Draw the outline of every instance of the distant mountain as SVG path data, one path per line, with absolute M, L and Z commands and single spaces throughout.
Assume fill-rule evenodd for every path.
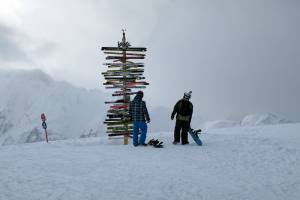
M 205 122 L 204 124 L 204 128 L 206 129 L 217 128 L 228 128 L 240 126 L 240 122 L 238 121 L 222 120 L 216 120 L 214 121 Z
M 265 125 L 280 124 L 289 123 L 293 122 L 277 114 L 271 113 L 266 113 L 264 114 L 254 114 L 248 115 L 243 118 L 241 122 L 241 126 L 252 126 Z
M 226 128 L 244 126 L 255 126 L 270 125 L 279 124 L 292 123 L 292 121 L 285 118 L 277 114 L 271 113 L 266 113 L 262 114 L 251 114 L 246 116 L 240 121 L 221 120 L 206 122 L 204 126 L 206 128 L 204 129 L 217 128 Z
M 20 70 L 0 70 L 0 145 L 35 142 L 44 140 L 44 131 L 41 126 L 41 121 L 40 117 L 41 113 L 45 113 L 47 118 L 49 140 L 54 140 L 105 135 L 105 126 L 102 124 L 106 114 L 106 108 L 104 101 L 110 97 L 98 90 L 90 90 L 77 88 L 65 82 L 60 82 L 53 80 L 50 76 L 39 70 L 32 70 L 28 71 Z M 225 128 L 239 126 L 250 126 L 265 125 L 292 122 L 273 113 L 248 115 L 240 121 L 234 121 L 222 120 L 203 123 L 201 117 L 194 113 L 192 124 L 193 128 Z M 147 102 L 152 124 L 149 125 L 149 132 L 173 131 L 175 122 L 170 119 L 172 108 L 160 107 L 151 107 L 151 102 Z
M 77 88 L 65 82 L 60 82 L 53 80 L 50 76 L 39 70 L 22 71 L 18 70 L 12 71 L 6 71 L 0 70 L 0 91 L 1 95 L 0 102 L 0 144 L 11 144 L 33 142 L 44 140 L 44 132 L 41 126 L 40 114 L 45 112 L 47 119 L 49 140 L 53 140 L 69 138 L 85 137 L 95 135 L 103 134 L 103 121 L 106 111 L 103 103 L 104 99 L 104 94 L 97 90 L 89 90 Z
M 45 73 L 40 70 L 0 70 L 0 91 L 1 95 L 0 102 L 0 145 L 23 143 L 35 142 L 44 140 L 44 131 L 41 126 L 41 121 L 40 117 L 41 113 L 45 113 L 47 118 L 49 140 L 54 140 L 94 136 L 105 135 L 106 126 L 103 123 L 107 109 L 103 101 L 110 99 L 111 97 L 104 93 L 98 90 L 88 90 L 75 87 L 68 83 L 55 81 Z M 151 107 L 151 103 L 146 99 L 151 119 L 151 124 L 149 124 L 149 132 L 158 131 L 169 131 L 174 129 L 175 122 L 170 120 L 170 116 L 172 110 L 164 107 Z

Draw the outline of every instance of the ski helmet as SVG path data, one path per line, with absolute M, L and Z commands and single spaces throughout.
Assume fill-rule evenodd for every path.
M 184 95 L 185 100 L 186 99 L 190 99 L 191 97 L 192 91 L 188 91 L 190 92 L 185 92 Z

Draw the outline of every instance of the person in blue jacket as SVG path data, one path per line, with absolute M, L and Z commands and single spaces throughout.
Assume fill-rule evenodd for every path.
M 141 145 L 146 146 L 147 144 L 145 143 L 147 131 L 147 126 L 146 122 L 150 124 L 150 119 L 146 105 L 146 102 L 142 100 L 144 95 L 142 91 L 138 91 L 136 95 L 133 100 L 133 101 L 130 102 L 129 109 L 129 114 L 130 118 L 133 122 L 133 129 L 134 127 L 133 136 L 133 145 L 136 146 Z M 141 130 L 141 134 L 140 138 L 138 137 L 139 133 Z

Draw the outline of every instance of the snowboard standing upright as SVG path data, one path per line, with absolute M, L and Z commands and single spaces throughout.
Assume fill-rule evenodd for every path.
M 189 133 L 197 145 L 202 146 L 202 144 L 203 144 L 198 135 L 199 133 L 200 135 L 201 129 L 197 130 L 191 129 L 190 128 Z

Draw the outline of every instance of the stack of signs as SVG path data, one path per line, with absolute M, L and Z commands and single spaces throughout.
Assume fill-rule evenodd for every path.
M 118 42 L 118 47 L 102 47 L 102 51 L 107 55 L 105 59 L 111 61 L 103 64 L 108 67 L 107 71 L 102 73 L 106 81 L 104 84 L 106 89 L 114 89 L 112 96 L 117 98 L 117 100 L 111 101 L 106 101 L 105 104 L 109 104 L 109 108 L 107 113 L 107 117 L 104 122 L 107 126 L 107 130 L 108 136 L 124 136 L 124 144 L 128 144 L 128 136 L 132 135 L 133 129 L 133 125 L 129 118 L 129 104 L 131 99 L 130 96 L 136 94 L 138 90 L 144 89 L 149 83 L 144 81 L 145 77 L 143 77 L 144 68 L 144 64 L 139 61 L 145 58 L 146 48 L 142 47 L 131 47 L 130 43 L 126 41 L 125 33 L 123 29 L 123 37 L 121 42 Z

